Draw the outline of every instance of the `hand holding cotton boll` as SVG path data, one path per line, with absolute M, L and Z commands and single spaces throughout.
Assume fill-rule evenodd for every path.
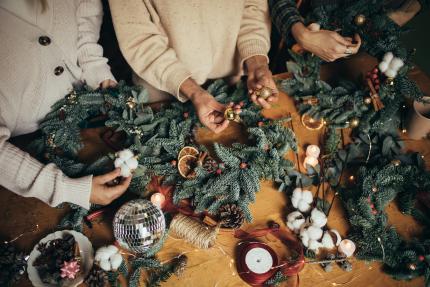
M 322 228 L 323 227 L 327 224 L 327 218 L 325 214 L 321 211 L 316 208 L 314 208 L 311 213 L 310 220 L 311 224 L 314 226 Z
M 313 202 L 313 196 L 311 192 L 307 190 L 303 190 L 300 188 L 296 188 L 293 192 L 291 200 L 292 206 L 302 212 L 307 212 L 310 210 L 312 202 Z
M 115 160 L 114 164 L 116 168 L 120 168 L 121 170 L 121 174 L 119 174 L 123 177 L 127 177 L 131 176 L 131 173 L 138 167 L 138 163 L 137 158 L 130 149 L 125 149 L 117 153 L 117 157 Z
M 398 72 L 404 65 L 404 64 L 403 60 L 394 56 L 392 52 L 387 52 L 384 56 L 382 61 L 378 66 L 380 71 L 384 74 L 389 78 L 394 78 L 397 76 Z
M 304 223 L 305 225 L 305 219 L 301 212 L 297 211 L 295 211 L 288 214 L 287 219 L 287 224 L 286 222 L 287 227 L 295 233 L 299 233 L 301 228 Z
M 119 267 L 121 264 L 123 259 L 117 247 L 113 245 L 108 245 L 110 246 L 105 246 L 100 248 L 96 251 L 95 260 L 102 269 L 106 271 L 116 271 Z

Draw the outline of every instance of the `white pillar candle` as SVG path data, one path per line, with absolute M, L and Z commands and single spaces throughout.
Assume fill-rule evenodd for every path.
M 273 259 L 270 253 L 265 249 L 257 247 L 257 248 L 250 249 L 245 256 L 245 263 L 249 270 L 254 273 L 259 274 L 263 274 L 267 272 L 272 268 L 273 264 Z
M 159 193 L 154 193 L 151 197 L 151 199 L 150 199 L 152 203 L 160 208 L 164 205 L 165 200 L 165 196 L 163 194 Z
M 338 247 L 338 251 L 348 257 L 352 256 L 354 253 L 356 249 L 354 242 L 348 239 L 345 239 L 341 241 Z
M 318 158 L 320 154 L 320 148 L 316 145 L 309 145 L 306 150 L 306 156 L 311 157 Z
M 303 164 L 306 169 L 307 167 L 307 165 L 309 165 L 313 167 L 317 166 L 319 163 L 317 158 L 310 156 L 306 156 L 308 157 L 305 157 Z

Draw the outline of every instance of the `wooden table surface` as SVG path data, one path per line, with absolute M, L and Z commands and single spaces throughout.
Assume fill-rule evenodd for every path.
M 187 268 L 181 278 L 173 276 L 161 286 L 185 286 L 189 287 L 220 286 L 249 286 L 237 276 L 233 254 L 237 241 L 230 230 L 221 230 L 215 246 L 208 250 L 200 250 L 170 235 L 158 256 L 162 262 L 167 261 L 181 253 L 185 253 L 189 259 Z M 49 207 L 36 199 L 20 197 L 0 186 L 0 208 L 2 216 L 0 218 L 0 239 L 10 239 L 22 233 L 31 231 L 37 223 L 39 229 L 20 238 L 14 243 L 23 250 L 28 251 L 43 237 L 54 230 L 60 219 L 67 211 Z M 348 273 L 336 266 L 331 273 L 325 273 L 319 265 L 306 265 L 300 276 L 300 286 L 316 286 L 320 287 L 337 286 L 424 286 L 423 279 L 419 278 L 411 281 L 395 281 L 381 271 L 379 263 L 368 263 L 352 259 L 353 271 Z M 255 221 L 242 227 L 246 230 L 262 227 L 271 219 L 284 225 L 285 217 L 291 209 L 290 200 L 270 182 L 261 182 L 261 189 L 257 195 L 255 203 L 250 206 Z M 299 157 L 301 162 L 304 155 L 303 148 L 309 144 L 319 144 L 320 132 L 307 130 L 302 126 L 292 99 L 285 94 L 281 94 L 278 106 L 264 112 L 267 117 L 278 118 L 291 112 L 293 118 L 293 123 L 300 149 Z M 361 71 L 367 71 L 375 65 L 375 60 L 365 55 L 360 55 L 342 63 L 323 68 L 322 74 L 324 79 L 334 79 L 340 72 L 353 78 Z M 91 229 L 85 227 L 84 232 L 96 248 L 114 241 L 111 226 L 112 215 L 107 215 Z M 393 203 L 388 206 L 389 220 L 406 239 L 420 232 L 420 228 L 411 217 L 402 215 Z M 202 144 L 216 141 L 228 144 L 244 137 L 243 132 L 239 124 L 232 124 L 224 133 L 215 135 L 204 130 L 199 130 L 198 139 Z M 85 144 L 83 156 L 87 158 L 108 150 L 104 145 L 100 137 L 100 130 L 85 130 L 82 134 Z M 328 221 L 328 227 L 337 229 L 343 237 L 347 234 L 348 226 L 341 203 L 336 199 Z M 420 152 L 426 156 L 427 167 L 430 166 L 430 140 L 412 141 L 406 140 L 406 150 Z M 428 77 L 416 70 L 411 74 L 428 96 L 430 93 L 430 82 Z M 279 241 L 270 235 L 262 239 L 275 249 L 280 257 L 285 254 L 285 249 Z M 25 275 L 16 286 L 32 286 Z M 284 286 L 295 286 L 297 279 L 292 277 Z M 288 157 L 295 162 L 295 158 L 291 152 Z M 328 194 L 326 199 L 331 200 L 332 194 Z

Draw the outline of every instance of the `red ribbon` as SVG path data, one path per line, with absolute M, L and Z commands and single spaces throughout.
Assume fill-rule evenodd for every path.
M 251 271 L 246 264 L 245 259 L 247 253 L 251 250 L 255 248 L 261 248 L 267 250 L 270 254 L 272 258 L 273 262 L 273 266 L 278 266 L 278 259 L 274 250 L 267 245 L 263 243 L 259 242 L 248 242 L 240 245 L 237 250 L 236 259 L 237 257 L 236 263 L 239 276 L 247 283 L 253 286 L 261 286 L 275 274 L 277 270 L 276 268 L 269 269 L 266 273 L 258 274 Z
M 278 258 L 272 249 L 264 243 L 258 242 L 243 242 L 237 251 L 237 267 L 239 274 L 244 281 L 253 286 L 262 286 L 262 284 L 271 278 L 277 271 L 281 271 L 285 276 L 292 276 L 297 275 L 304 267 L 304 257 L 302 245 L 297 240 L 295 236 L 287 229 L 281 229 L 277 226 L 267 228 L 259 229 L 249 232 L 238 230 L 235 231 L 235 237 L 239 239 L 247 241 L 250 240 L 255 240 L 255 238 L 264 236 L 268 234 L 271 234 L 278 238 L 285 245 L 291 250 L 296 252 L 297 257 L 295 261 L 280 261 L 278 265 Z M 274 264 L 272 269 L 263 274 L 257 274 L 250 271 L 245 263 L 245 257 L 248 251 L 257 247 L 259 247 L 267 250 L 272 256 Z

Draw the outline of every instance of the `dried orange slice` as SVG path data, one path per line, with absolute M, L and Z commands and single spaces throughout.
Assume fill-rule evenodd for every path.
M 195 171 L 194 171 L 198 163 L 198 159 L 196 156 L 190 155 L 184 155 L 184 156 L 180 158 L 177 166 L 179 172 L 181 176 L 185 178 L 190 179 L 194 178 L 196 175 Z
M 324 126 L 325 122 L 323 119 L 318 119 L 312 118 L 309 114 L 305 113 L 301 116 L 301 122 L 304 127 L 309 130 L 318 130 L 322 128 Z
M 183 157 L 187 155 L 190 155 L 196 157 L 199 155 L 199 151 L 194 147 L 190 146 L 185 146 L 185 147 L 181 149 L 178 155 L 178 160 L 179 160 Z

